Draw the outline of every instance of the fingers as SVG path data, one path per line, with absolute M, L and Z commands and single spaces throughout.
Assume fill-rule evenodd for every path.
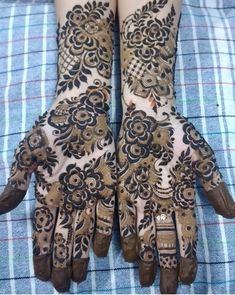
M 112 193 L 111 197 L 103 197 L 99 200 L 98 200 L 96 208 L 96 230 L 94 240 L 93 247 L 95 254 L 99 257 L 103 257 L 107 255 L 111 239 L 112 233 L 113 215 L 114 211 L 115 201 L 114 193 L 113 191 L 109 193 Z
M 155 279 L 156 275 L 155 247 L 155 227 L 153 213 L 152 202 L 139 199 L 137 205 L 136 203 L 137 209 L 137 228 L 139 240 L 139 255 L 140 259 L 139 272 L 139 279 L 142 287 L 146 287 L 152 285 Z
M 138 257 L 138 240 L 136 230 L 136 210 L 132 200 L 125 187 L 123 186 L 119 186 L 118 188 L 119 216 L 120 227 L 121 239 L 123 254 L 124 259 L 128 262 L 132 262 L 136 260 Z
M 172 216 L 172 212 L 164 213 L 159 211 L 155 216 L 156 232 L 156 241 L 159 258 L 160 264 L 160 290 L 162 294 L 175 294 L 177 290 L 178 282 L 178 270 L 176 254 L 176 230 L 174 222 Z
M 90 246 L 94 231 L 95 217 L 95 201 L 90 200 L 87 207 L 83 210 L 77 212 L 75 221 L 74 236 L 73 262 L 72 263 L 72 277 L 73 281 L 79 283 L 85 280 L 86 278 L 89 259 L 89 252 Z
M 197 241 L 197 234 L 196 217 L 195 213 L 193 209 L 180 209 L 175 212 L 176 225 L 178 238 L 180 249 L 180 253 L 181 259 L 180 257 L 179 274 L 179 281 L 185 284 L 191 284 L 195 279 L 197 271 L 196 247 Z
M 51 266 L 52 240 L 55 224 L 57 213 L 57 208 L 50 208 L 38 202 L 36 204 L 36 208 L 34 212 L 34 220 L 33 225 L 34 229 L 33 238 L 33 255 L 34 269 L 36 277 L 44 281 L 49 280 L 51 275 Z
M 72 246 L 73 248 L 74 232 L 73 225 L 75 217 L 76 212 L 73 210 L 72 206 L 68 204 L 64 208 L 60 208 L 57 220 L 54 237 L 53 254 L 53 260 L 52 267 L 51 280 L 55 288 L 59 292 L 64 292 L 68 291 L 70 286 L 71 272 L 72 272 L 71 268 Z
M 50 280 L 51 275 L 53 242 L 53 235 L 55 227 L 57 215 L 60 199 L 62 195 L 60 187 L 59 182 L 55 182 L 49 185 L 41 175 L 40 179 L 38 175 L 40 173 L 39 170 L 36 176 L 38 181 L 36 187 L 35 192 L 37 200 L 34 213 L 34 220 L 33 225 L 34 229 L 33 238 L 33 253 L 34 269 L 36 277 L 44 281 Z M 48 185 L 50 187 L 49 192 L 47 189 Z

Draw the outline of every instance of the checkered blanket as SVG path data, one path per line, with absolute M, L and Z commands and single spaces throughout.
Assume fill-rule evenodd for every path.
M 235 0 L 185 0 L 183 6 L 177 54 L 176 77 L 177 109 L 190 119 L 213 147 L 226 183 L 235 199 L 235 74 Z M 55 94 L 57 53 L 55 9 L 52 1 L 30 1 L 0 1 L 0 191 L 3 189 L 9 175 L 9 169 L 15 148 L 37 117 L 51 106 Z M 228 220 L 216 215 L 203 194 L 200 184 L 198 184 L 197 207 L 197 215 L 199 227 L 198 257 L 199 267 L 195 282 L 190 286 L 179 285 L 178 293 L 235 293 L 235 220 Z M 35 278 L 32 261 L 32 214 L 35 202 L 32 181 L 30 188 L 23 202 L 12 212 L 0 217 L 0 293 L 20 293 L 27 294 L 36 293 L 47 294 L 56 293 L 51 284 L 42 282 Z M 99 259 L 94 256 L 92 252 L 86 281 L 79 285 L 73 282 L 70 293 L 159 293 L 159 276 L 151 288 L 141 288 L 138 279 L 138 265 L 125 263 L 122 256 L 117 220 L 114 226 L 113 237 L 108 257 Z M 116 138 L 121 121 L 119 52 L 118 33 L 116 29 L 113 81 L 113 92 L 111 112 L 112 127 Z

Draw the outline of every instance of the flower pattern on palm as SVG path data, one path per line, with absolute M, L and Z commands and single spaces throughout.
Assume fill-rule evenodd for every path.
M 112 142 L 112 135 L 111 130 L 108 126 L 108 112 L 109 108 L 108 103 L 110 95 L 111 87 L 96 79 L 94 85 L 88 86 L 86 92 L 82 93 L 79 97 L 74 97 L 67 99 L 65 99 L 58 104 L 55 109 L 50 112 L 48 119 L 48 124 L 52 126 L 55 130 L 53 133 L 56 137 L 53 144 L 60 146 L 64 155 L 70 157 L 72 156 L 79 159 L 94 152 L 95 148 L 101 149 Z
M 110 11 L 108 2 L 100 1 L 94 1 L 88 2 L 83 6 L 79 5 L 74 6 L 72 10 L 67 13 L 65 24 L 62 26 L 58 23 L 57 41 L 59 50 L 58 65 L 59 72 L 57 87 L 57 93 L 58 95 L 63 92 L 74 87 L 79 87 L 83 82 L 87 82 L 87 77 L 92 74 L 92 69 L 96 69 L 99 75 L 100 76 L 108 79 L 111 77 L 112 59 L 112 37 L 114 22 L 114 15 L 112 11 Z
M 136 232 L 145 231 L 142 242 L 145 245 L 140 252 L 140 257 L 146 261 L 146 257 L 154 257 L 149 252 L 150 247 L 147 242 L 153 241 L 152 233 L 153 229 L 148 228 L 153 221 L 153 213 L 157 216 L 171 216 L 175 211 L 178 215 L 182 233 L 182 244 L 186 257 L 194 257 L 196 249 L 196 228 L 194 208 L 195 206 L 195 177 L 199 176 L 206 191 L 216 188 L 222 181 L 222 177 L 217 166 L 213 151 L 193 125 L 189 122 L 172 108 L 170 113 L 163 121 L 157 122 L 157 116 L 149 115 L 142 110 L 137 110 L 132 103 L 127 111 L 121 128 L 118 149 L 119 209 L 122 236 L 126 237 Z M 135 212 L 139 210 L 143 213 L 144 217 L 139 220 L 136 230 Z M 172 237 L 171 232 L 162 226 L 163 231 L 165 231 L 163 238 Z M 171 264 L 177 265 L 173 254 Z M 140 210 L 139 205 L 144 209 Z
M 93 85 L 88 86 L 86 91 L 77 97 L 68 98 L 58 102 L 56 106 L 39 118 L 35 125 L 25 138 L 20 143 L 15 153 L 15 160 L 12 166 L 10 181 L 13 187 L 19 187 L 27 182 L 29 174 L 37 167 L 46 172 L 49 177 L 52 176 L 53 169 L 58 165 L 61 152 L 65 156 L 69 158 L 81 159 L 86 155 L 88 156 L 98 150 L 102 150 L 107 146 L 113 143 L 112 133 L 109 124 L 108 112 L 109 108 L 108 104 L 109 102 L 111 87 L 104 82 L 103 83 L 99 80 L 95 80 Z M 41 183 L 46 183 L 44 175 L 38 171 L 37 180 Z
M 125 114 L 125 118 L 123 122 L 123 126 L 122 130 L 120 134 L 120 140 L 124 142 L 122 146 L 122 152 L 126 155 L 129 162 L 134 163 L 142 159 L 147 158 L 151 154 L 157 158 L 161 159 L 161 164 L 166 164 L 172 159 L 173 155 L 173 146 L 174 140 L 173 133 L 173 129 L 168 122 L 159 122 L 152 117 L 147 115 L 144 111 L 139 110 L 135 110 L 135 108 L 132 104 L 127 110 Z

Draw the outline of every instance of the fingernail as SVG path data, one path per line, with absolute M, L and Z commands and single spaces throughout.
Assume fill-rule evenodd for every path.
M 75 282 L 79 283 L 85 280 L 86 280 L 88 264 L 89 262 L 89 258 L 85 258 L 87 259 L 73 259 L 72 272 L 72 280 Z

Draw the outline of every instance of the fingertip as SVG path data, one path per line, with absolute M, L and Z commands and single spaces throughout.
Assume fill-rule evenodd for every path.
M 51 276 L 51 280 L 55 289 L 59 292 L 63 293 L 69 291 L 70 287 L 71 271 L 71 270 L 69 267 L 65 268 L 59 268 L 53 267 L 52 270 Z
M 156 264 L 155 260 L 153 261 L 146 261 L 140 260 L 139 269 L 139 280 L 142 287 L 148 287 L 152 285 L 155 279 L 157 270 L 156 268 Z
M 160 290 L 162 294 L 176 294 L 178 285 L 178 267 L 176 268 L 168 269 L 170 268 L 165 268 L 161 267 L 160 270 Z
M 207 192 L 207 196 L 209 201 L 210 201 L 214 208 L 217 214 L 221 215 L 226 218 L 234 218 L 235 216 L 235 203 L 226 186 L 224 182 L 221 182 L 216 188 Z
M 75 282 L 80 283 L 86 280 L 88 264 L 89 262 L 89 258 L 85 258 L 87 259 L 73 259 L 72 268 L 72 280 Z
M 50 254 L 46 254 L 46 255 L 35 256 L 34 254 L 33 258 L 34 270 L 35 276 L 39 279 L 43 281 L 47 281 L 50 280 L 51 274 L 51 256 Z
M 103 257 L 107 256 L 111 239 L 111 235 L 108 236 L 100 233 L 96 231 L 93 244 L 93 249 L 97 257 Z
M 196 257 L 192 258 L 187 258 L 181 257 L 180 260 L 179 279 L 179 281 L 183 283 L 184 284 L 190 285 L 195 280 L 197 272 L 197 261 Z
M 7 213 L 12 210 L 16 208 L 23 199 L 26 194 L 26 191 L 14 188 L 8 183 L 0 196 L 0 215 L 3 214 Z
M 138 249 L 138 239 L 137 235 L 134 235 L 134 234 L 127 237 L 122 237 L 121 239 L 123 254 L 123 256 L 126 262 L 132 262 L 136 261 L 139 256 Z

